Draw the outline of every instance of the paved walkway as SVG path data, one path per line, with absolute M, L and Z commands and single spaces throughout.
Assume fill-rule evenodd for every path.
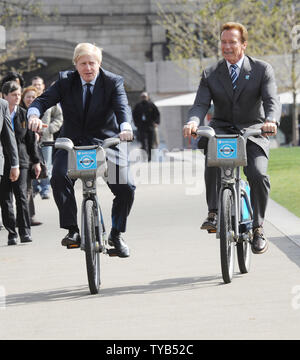
M 221 276 L 218 239 L 198 229 L 206 213 L 203 181 L 199 180 L 190 162 L 178 159 L 174 162 L 153 163 L 149 169 L 147 163 L 138 163 L 133 166 L 133 172 L 140 183 L 137 188 L 135 204 L 130 217 L 126 238 L 131 250 L 131 257 L 127 259 L 102 257 L 102 287 L 99 295 L 90 296 L 87 284 L 84 255 L 80 250 L 67 250 L 59 244 L 66 232 L 58 228 L 58 217 L 53 199 L 47 200 L 36 199 L 37 214 L 43 225 L 32 229 L 34 242 L 13 247 L 6 246 L 6 231 L 0 231 L 0 339 L 153 339 L 300 339 L 300 220 L 272 201 L 269 206 L 266 224 L 266 233 L 270 240 L 269 251 L 262 255 L 253 255 L 250 274 L 240 275 L 237 265 L 232 284 L 223 285 Z M 105 216 L 109 224 L 112 195 L 104 184 L 99 185 Z M 157 180 L 155 184 L 146 184 L 149 177 Z M 162 183 L 169 175 L 172 180 L 169 184 Z M 76 189 L 80 200 L 80 183 Z

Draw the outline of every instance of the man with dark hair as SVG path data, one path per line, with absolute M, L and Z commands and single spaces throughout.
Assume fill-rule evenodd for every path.
M 11 156 L 9 153 L 9 148 L 4 148 L 5 162 L 3 177 L 1 183 L 0 196 L 3 224 L 8 232 L 8 245 L 17 245 L 17 234 L 16 227 L 18 227 L 18 232 L 22 243 L 32 242 L 30 221 L 27 194 L 27 187 L 28 169 L 32 161 L 36 177 L 38 177 L 41 170 L 39 157 L 36 145 L 35 134 L 28 129 L 28 125 L 26 117 L 26 110 L 19 106 L 21 98 L 21 88 L 18 82 L 10 81 L 4 84 L 2 88 L 2 92 L 5 99 L 8 103 L 10 118 L 13 130 L 16 138 L 19 161 L 19 177 L 17 181 L 13 180 L 10 175 L 12 168 L 15 164 L 10 162 Z M 14 194 L 16 202 L 17 218 L 15 217 L 13 199 Z
M 257 254 L 267 251 L 268 243 L 263 231 L 263 225 L 270 187 L 267 171 L 270 142 L 268 137 L 276 134 L 281 112 L 281 106 L 279 102 L 273 69 L 268 63 L 246 55 L 245 51 L 247 46 L 247 30 L 242 24 L 230 22 L 222 26 L 220 36 L 223 59 L 212 66 L 204 70 L 193 107 L 189 110 L 188 121 L 183 130 L 183 135 L 188 138 L 197 130 L 198 124 L 202 125 L 212 100 L 214 105 L 214 115 L 209 125 L 215 129 L 217 134 L 226 134 L 246 128 L 261 128 L 266 133 L 261 136 L 249 137 L 247 144 L 247 153 L 248 163 L 244 170 L 251 189 L 251 201 L 253 209 L 253 228 L 254 236 L 252 246 L 252 251 Z M 206 198 L 209 213 L 201 228 L 208 230 L 216 229 L 217 224 L 219 176 L 218 168 L 212 167 L 205 167 Z

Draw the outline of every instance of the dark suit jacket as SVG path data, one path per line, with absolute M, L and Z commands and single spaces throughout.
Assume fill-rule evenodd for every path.
M 9 161 L 12 166 L 16 166 L 19 165 L 18 151 L 14 132 L 12 126 L 10 118 L 9 110 L 7 101 L 0 99 L 0 176 L 4 175 L 3 174 L 4 164 L 4 158 L 3 147 L 5 148 L 8 155 Z
M 60 103 L 63 111 L 63 125 L 60 132 L 60 137 L 67 137 L 71 139 L 75 145 L 86 145 L 95 143 L 106 138 L 116 136 L 120 131 L 119 125 L 124 122 L 131 122 L 132 117 L 124 87 L 122 77 L 101 69 L 95 84 L 89 109 L 86 122 L 84 125 L 83 116 L 83 91 L 79 73 L 76 71 L 68 71 L 60 74 L 60 79 L 40 96 L 34 100 L 30 107 L 34 107 L 38 108 L 42 116 L 46 110 L 57 103 Z
M 206 114 L 210 106 L 212 100 L 214 105 L 214 115 L 209 125 L 216 129 L 220 134 L 227 127 L 233 125 L 240 130 L 244 128 L 253 127 L 260 127 L 267 117 L 274 118 L 279 124 L 281 111 L 281 107 L 277 93 L 277 89 L 273 69 L 268 63 L 248 56 L 245 56 L 242 68 L 237 81 L 237 89 L 233 91 L 232 85 L 227 65 L 224 59 L 204 71 L 202 76 L 193 107 L 189 110 L 189 121 L 194 120 L 198 122 L 202 125 Z M 250 137 L 250 140 L 261 146 L 268 157 L 269 150 L 269 139 L 262 136 L 257 137 Z
M 20 168 L 29 168 L 31 164 L 35 164 L 40 162 L 39 154 L 38 153 L 36 143 L 35 133 L 28 129 L 28 123 L 26 114 L 26 110 L 19 106 L 18 105 L 14 120 L 14 130 L 18 151 L 19 160 L 19 164 Z M 5 159 L 7 158 L 9 163 L 9 152 L 4 148 Z

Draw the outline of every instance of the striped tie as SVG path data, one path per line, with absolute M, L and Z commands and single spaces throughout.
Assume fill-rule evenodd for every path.
M 231 70 L 231 74 L 230 75 L 232 83 L 233 89 L 234 90 L 235 90 L 237 85 L 236 84 L 238 76 L 236 72 L 236 68 L 239 67 L 235 64 L 231 64 L 233 65 L 230 65 Z

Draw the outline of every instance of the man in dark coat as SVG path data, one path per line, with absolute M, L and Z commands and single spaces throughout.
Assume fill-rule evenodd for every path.
M 32 103 L 28 111 L 28 116 L 31 130 L 38 131 L 44 126 L 40 119 L 48 108 L 60 103 L 62 108 L 64 121 L 61 129 L 60 136 L 69 138 L 78 146 L 97 144 L 109 137 L 119 136 L 121 140 L 133 140 L 132 129 L 130 124 L 132 117 L 125 91 L 122 77 L 104 70 L 100 67 L 102 60 L 102 50 L 90 43 L 82 43 L 77 45 L 74 51 L 73 62 L 77 71 L 68 71 L 60 74 L 60 79 L 48 89 Z M 120 235 L 126 230 L 127 217 L 133 204 L 135 187 L 130 176 L 126 155 L 117 146 L 112 152 L 109 164 L 110 169 L 115 167 L 112 173 L 118 174 L 119 178 L 108 182 L 109 187 L 115 196 L 112 209 L 112 228 L 109 238 L 110 243 L 113 243 L 120 257 L 129 257 L 129 248 Z M 67 176 L 67 154 L 65 150 L 57 150 L 54 160 L 51 182 L 54 198 L 59 209 L 60 227 L 70 230 L 61 243 L 65 246 L 80 243 L 80 237 L 77 222 L 77 209 L 74 191 L 74 182 Z
M 141 140 L 142 147 L 147 153 L 148 157 L 148 161 L 151 161 L 151 149 L 152 149 L 156 134 L 156 128 L 160 122 L 160 114 L 158 109 L 154 103 L 150 101 L 147 93 L 143 92 L 141 95 L 141 100 L 135 107 L 133 111 L 133 120 L 138 130 L 139 138 L 140 142 Z
M 232 132 L 233 127 L 238 130 L 245 128 L 261 128 L 267 133 L 262 136 L 249 137 L 247 144 L 247 153 L 248 163 L 244 170 L 251 188 L 251 201 L 253 209 L 253 226 L 254 236 L 252 247 L 254 253 L 259 254 L 267 251 L 268 243 L 263 231 L 263 225 L 270 187 L 269 179 L 267 172 L 270 142 L 268 136 L 276 134 L 281 112 L 281 106 L 279 102 L 273 69 L 268 63 L 245 55 L 248 34 L 246 29 L 242 24 L 229 22 L 222 26 L 220 37 L 223 60 L 204 70 L 193 107 L 189 111 L 188 122 L 184 127 L 183 132 L 184 136 L 188 137 L 197 130 L 199 123 L 202 125 L 206 114 L 213 100 L 214 114 L 210 124 L 215 130 L 217 134 L 224 134 Z M 218 169 L 214 167 L 206 167 L 205 172 L 206 193 L 209 215 L 202 225 L 201 229 L 215 229 L 217 224 L 218 198 Z

